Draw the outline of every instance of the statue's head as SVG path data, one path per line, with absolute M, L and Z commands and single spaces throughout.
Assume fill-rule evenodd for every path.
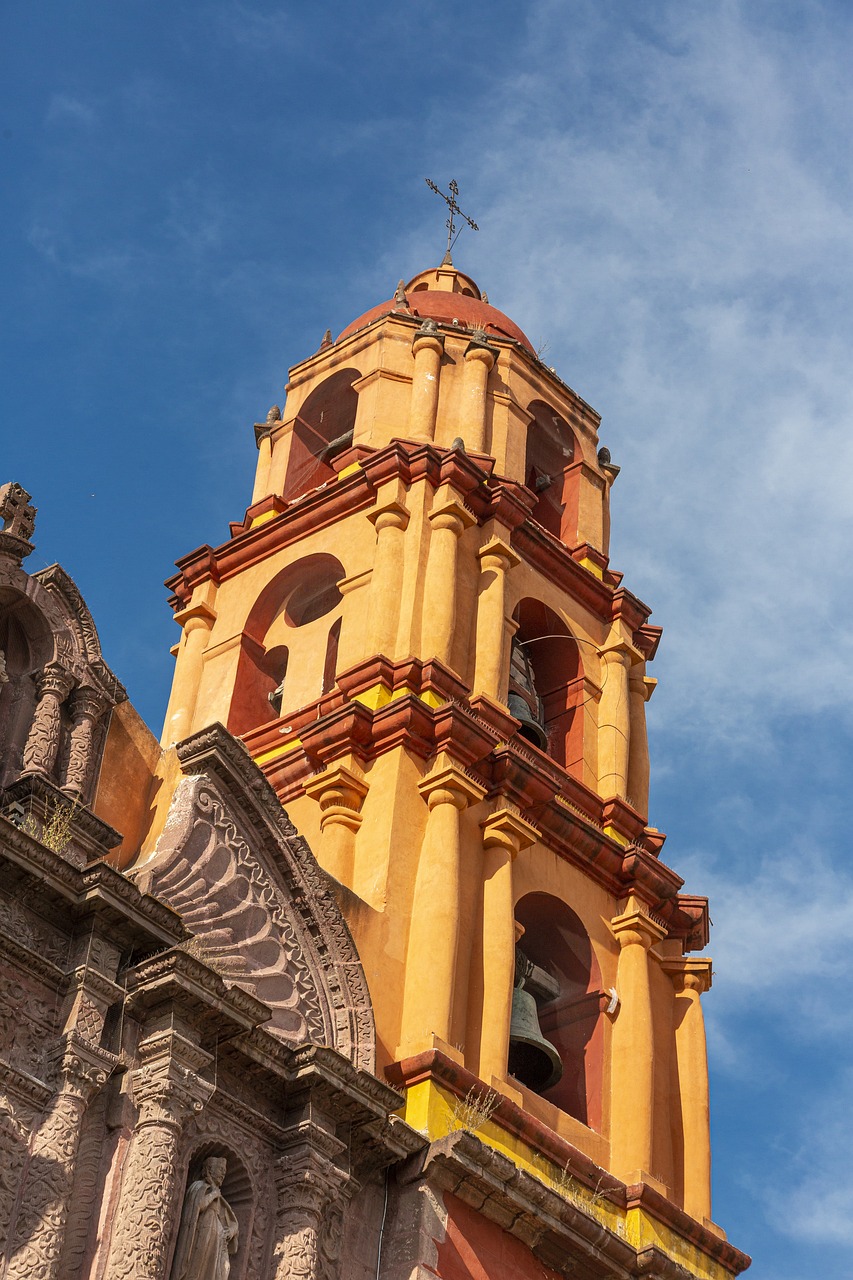
M 223 1181 L 227 1170 L 227 1162 L 225 1158 L 221 1157 L 209 1157 L 204 1162 L 202 1169 L 202 1173 L 203 1179 L 211 1185 L 221 1187 Z

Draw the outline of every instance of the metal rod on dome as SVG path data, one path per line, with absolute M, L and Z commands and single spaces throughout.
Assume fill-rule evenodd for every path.
M 479 231 L 479 226 L 471 218 L 464 214 L 457 202 L 457 198 L 459 192 L 458 183 L 452 179 L 449 184 L 450 195 L 446 194 L 431 179 L 427 178 L 425 180 L 430 189 L 441 197 L 448 205 L 450 215 L 445 224 L 448 230 L 446 257 L 450 255 L 453 246 L 464 228 L 460 226 L 456 231 L 455 215 L 458 214 L 472 230 Z

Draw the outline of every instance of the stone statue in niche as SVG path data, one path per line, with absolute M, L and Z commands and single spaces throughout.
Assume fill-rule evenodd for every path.
M 227 1280 L 231 1270 L 231 1257 L 237 1252 L 239 1240 L 238 1222 L 231 1208 L 222 1195 L 221 1190 L 227 1167 L 226 1159 L 219 1157 L 208 1157 L 202 1166 L 201 1177 L 188 1187 L 184 1201 L 178 1238 L 170 1280 Z

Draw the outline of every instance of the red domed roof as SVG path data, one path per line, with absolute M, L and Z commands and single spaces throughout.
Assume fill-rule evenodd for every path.
M 478 328 L 496 337 L 514 340 L 531 353 L 535 353 L 530 341 L 519 327 L 501 311 L 468 292 L 425 289 L 421 286 L 405 293 L 407 310 L 403 310 L 398 300 L 390 299 L 371 308 L 348 325 L 339 336 L 338 342 L 395 310 L 402 315 L 410 315 L 419 319 L 431 319 L 445 325 L 451 325 L 455 319 L 462 328 Z M 457 279 L 473 285 L 472 281 L 457 272 L 453 272 Z M 420 281 L 423 277 L 416 277 L 410 284 Z

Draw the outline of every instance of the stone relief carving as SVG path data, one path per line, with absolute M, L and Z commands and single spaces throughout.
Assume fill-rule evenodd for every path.
M 34 1135 L 24 1173 L 19 1208 L 12 1235 L 5 1280 L 58 1280 L 65 1225 L 73 1182 L 82 1118 L 91 1097 L 107 1078 L 110 1055 L 82 1050 L 74 1038 L 68 1038 L 61 1064 L 61 1087 Z
M 189 1117 L 202 1111 L 215 1088 L 189 1067 L 171 1059 L 143 1066 L 134 1075 L 134 1098 L 140 1110 L 123 1177 L 121 1200 L 111 1239 L 108 1273 L 110 1280 L 165 1280 L 172 1217 L 176 1192 L 179 1141 L 181 1129 Z
M 208 960 L 229 980 L 238 983 L 271 1007 L 274 1016 L 266 1028 L 291 1043 L 328 1043 L 331 1037 L 314 979 L 283 886 L 275 881 L 236 829 L 219 796 L 204 778 L 191 778 L 181 782 L 165 834 L 172 845 L 172 855 L 153 872 L 151 890 L 178 910 L 187 926 L 202 939 Z
M 23 755 L 23 773 L 37 773 L 49 776 L 56 760 L 60 740 L 61 718 L 60 708 L 72 685 L 73 677 L 58 663 L 48 665 L 37 679 L 38 700 Z
M 188 1187 L 183 1204 L 179 1231 L 172 1268 L 172 1280 L 227 1280 L 231 1270 L 231 1257 L 236 1254 L 239 1244 L 239 1225 L 235 1214 L 220 1190 L 227 1170 L 227 1160 L 221 1157 L 208 1157 L 202 1167 L 201 1176 Z
M 47 1055 L 56 1034 L 52 1006 L 39 996 L 32 986 L 10 979 L 0 991 L 0 1055 L 13 1066 L 43 1080 L 46 1073 Z
M 21 1124 L 5 1100 L 0 1103 L 0 1261 L 5 1255 L 14 1209 L 26 1156 L 29 1134 L 27 1128 Z
M 329 883 L 305 841 L 297 834 L 270 785 L 244 747 L 220 725 L 211 726 L 178 745 L 178 755 L 187 778 L 178 789 L 168 823 L 154 858 L 142 874 L 143 885 L 184 913 L 187 926 L 198 934 L 208 954 L 225 977 L 244 985 L 247 968 L 252 992 L 273 1008 L 273 1018 L 267 1029 L 293 1044 L 300 1036 L 293 1010 L 298 1010 L 305 1023 L 304 1039 L 334 1047 L 361 1068 L 372 1072 L 375 1064 L 375 1032 L 370 995 L 359 957 Z M 230 898 L 224 915 L 219 905 L 205 916 L 201 904 L 220 900 L 210 896 L 210 882 L 222 887 L 237 874 L 250 893 L 255 915 L 240 914 Z M 298 962 L 290 977 L 295 990 L 305 982 L 302 961 L 307 966 L 309 1001 L 302 1004 L 282 985 L 276 990 L 280 972 L 260 984 L 251 975 L 261 975 L 270 963 L 280 968 L 283 959 L 273 955 L 279 945 Z M 214 804 L 220 828 L 204 847 L 205 872 L 200 875 L 197 855 L 205 838 L 200 826 L 215 831 Z M 211 797 L 206 814 L 191 811 L 202 788 Z

